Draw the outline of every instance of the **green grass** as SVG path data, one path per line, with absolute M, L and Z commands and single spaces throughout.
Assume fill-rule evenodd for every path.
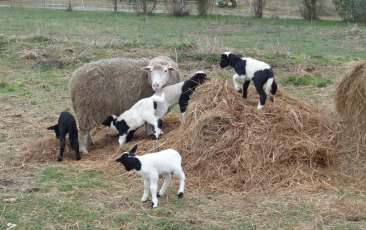
M 48 9 L 6 8 L 0 7 L 0 116 L 0 229 L 6 229 L 6 223 L 16 223 L 20 229 L 225 229 L 362 229 L 366 220 L 366 215 L 357 214 L 358 221 L 347 220 L 343 214 L 352 213 L 333 206 L 332 196 L 342 196 L 346 203 L 359 202 L 359 207 L 365 207 L 365 192 L 360 189 L 352 192 L 336 188 L 332 191 L 316 194 L 289 191 L 285 194 L 231 195 L 223 194 L 202 184 L 198 185 L 188 177 L 184 200 L 177 201 L 176 187 L 170 187 L 166 195 L 159 200 L 159 208 L 151 211 L 149 202 L 141 204 L 142 186 L 141 178 L 134 174 L 118 174 L 111 165 L 105 166 L 108 170 L 101 169 L 105 156 L 86 155 L 80 162 L 75 162 L 73 152 L 69 151 L 65 162 L 50 162 L 47 153 L 58 154 L 59 143 L 52 147 L 47 143 L 42 142 L 42 138 L 52 135 L 46 129 L 47 125 L 55 123 L 60 112 L 65 110 L 73 112 L 68 91 L 68 83 L 72 72 L 85 63 L 102 58 L 118 57 L 139 58 L 143 56 L 151 58 L 159 54 L 165 54 L 178 61 L 184 79 L 197 70 L 205 70 L 211 78 L 227 78 L 231 83 L 232 69 L 220 69 L 218 65 L 221 51 L 229 51 L 263 60 L 272 65 L 278 83 L 289 92 L 310 102 L 322 105 L 329 105 L 332 98 L 331 90 L 347 68 L 357 61 L 366 58 L 366 24 L 359 24 L 355 32 L 347 22 L 326 20 L 311 22 L 293 19 L 250 19 L 245 17 L 210 15 L 203 17 L 194 16 L 175 18 L 162 14 L 153 14 L 145 19 L 134 14 L 124 13 L 52 10 Z M 34 68 L 34 64 L 46 59 L 57 59 L 63 66 L 62 70 L 49 66 Z M 18 199 L 13 203 L 7 203 L 2 200 L 12 197 Z M 21 159 L 16 165 L 13 159 Z M 175 106 L 172 112 L 179 112 Z M 39 161 L 28 160 L 35 158 Z

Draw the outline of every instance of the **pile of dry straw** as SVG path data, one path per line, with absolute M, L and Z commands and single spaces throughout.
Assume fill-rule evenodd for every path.
M 195 93 L 186 117 L 180 128 L 169 133 L 171 137 L 165 145 L 176 149 L 182 153 L 184 169 L 190 173 L 190 178 L 199 185 L 211 186 L 218 190 L 235 191 L 264 190 L 276 186 L 295 186 L 306 181 L 313 182 L 319 180 L 321 176 L 318 169 L 337 165 L 339 154 L 337 147 L 340 132 L 338 124 L 329 112 L 307 103 L 279 89 L 274 103 L 268 100 L 263 110 L 256 110 L 259 97 L 254 87 L 249 87 L 248 99 L 244 99 L 233 88 L 231 81 L 220 79 L 215 79 L 206 83 Z

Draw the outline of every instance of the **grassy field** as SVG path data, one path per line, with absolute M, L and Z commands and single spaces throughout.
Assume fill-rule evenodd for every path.
M 158 209 L 151 209 L 149 203 L 141 203 L 142 187 L 141 178 L 132 173 L 127 173 L 112 161 L 125 149 L 97 154 L 82 155 L 82 161 L 75 161 L 72 151 L 67 149 L 63 163 L 56 162 L 59 144 L 53 133 L 45 128 L 56 123 L 59 113 L 64 110 L 72 111 L 68 90 L 68 82 L 73 71 L 85 63 L 102 58 L 121 57 L 135 58 L 167 55 L 178 61 L 183 78 L 188 78 L 193 71 L 203 70 L 212 78 L 226 78 L 231 82 L 232 69 L 223 70 L 218 67 L 220 52 L 229 51 L 264 60 L 272 65 L 279 85 L 292 94 L 308 102 L 334 111 L 333 94 L 338 81 L 349 67 L 366 57 L 366 25 L 327 20 L 308 22 L 303 20 L 270 18 L 257 20 L 244 17 L 211 15 L 203 18 L 195 16 L 176 18 L 161 14 L 154 14 L 146 18 L 127 13 L 98 12 L 33 9 L 12 7 L 0 9 L 0 208 L 0 229 L 7 229 L 7 223 L 17 224 L 16 229 L 366 229 L 366 199 L 365 180 L 350 177 L 343 172 L 342 183 L 329 183 L 321 187 L 299 184 L 260 193 L 220 192 L 213 187 L 197 183 L 188 177 L 184 200 L 177 201 L 176 194 L 177 185 L 175 181 L 160 200 Z M 111 139 L 109 131 L 99 126 L 94 132 L 103 132 L 98 135 L 96 148 L 102 146 L 104 140 Z M 365 154 L 362 150 L 359 162 L 356 166 L 361 174 L 365 174 Z M 195 172 L 186 172 L 189 176 Z

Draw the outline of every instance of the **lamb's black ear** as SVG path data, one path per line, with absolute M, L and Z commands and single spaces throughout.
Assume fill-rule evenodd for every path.
M 55 130 L 55 129 L 58 125 L 57 123 L 56 125 L 48 127 L 47 130 Z
M 130 157 L 131 156 L 135 156 L 134 155 L 136 151 L 138 146 L 136 144 L 129 152 Z

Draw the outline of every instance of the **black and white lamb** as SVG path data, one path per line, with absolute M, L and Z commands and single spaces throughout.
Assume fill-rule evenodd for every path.
M 155 131 L 154 136 L 155 139 L 158 139 L 161 134 L 163 134 L 162 129 L 161 131 L 162 126 L 162 122 L 160 118 L 155 115 L 156 110 L 158 102 L 164 101 L 165 95 L 163 94 L 160 96 L 154 95 L 150 97 L 146 98 L 140 100 L 136 103 L 128 110 L 119 115 L 117 119 L 112 121 L 110 127 L 115 126 L 119 134 L 119 145 L 123 145 L 125 143 L 129 142 L 132 138 L 136 130 L 142 126 L 146 123 L 151 124 L 154 128 Z
M 156 115 L 160 118 L 166 115 L 166 114 L 175 104 L 179 103 L 181 115 L 182 119 L 186 112 L 190 97 L 195 90 L 197 86 L 203 83 L 207 80 L 207 75 L 202 71 L 198 71 L 189 79 L 183 82 L 178 83 L 173 85 L 167 86 L 163 88 L 159 91 L 153 95 L 160 95 L 165 94 L 165 100 L 162 102 L 158 102 L 157 106 Z
M 158 197 L 162 196 L 165 192 L 171 182 L 171 173 L 180 180 L 180 185 L 178 191 L 178 199 L 183 198 L 184 189 L 185 183 L 185 174 L 182 169 L 182 161 L 181 156 L 176 150 L 172 149 L 168 149 L 158 152 L 152 153 L 148 153 L 144 155 L 140 156 L 136 156 L 135 153 L 137 149 L 137 144 L 128 152 L 124 152 L 120 158 L 116 159 L 116 162 L 120 162 L 124 166 L 127 171 L 133 170 L 144 179 L 144 192 L 141 201 L 146 202 L 148 198 L 149 192 L 149 188 L 152 196 L 152 207 L 155 208 L 158 206 Z M 158 183 L 159 175 L 161 175 L 164 177 L 164 181 L 163 185 L 157 194 L 158 187 Z
M 60 153 L 58 157 L 58 161 L 62 161 L 63 159 L 63 154 L 66 144 L 66 135 L 68 132 L 69 136 L 70 146 L 75 150 L 76 160 L 80 160 L 81 159 L 79 151 L 78 134 L 78 130 L 76 125 L 76 121 L 72 115 L 68 112 L 61 112 L 61 113 L 58 120 L 58 124 L 55 125 L 47 128 L 49 130 L 54 130 L 55 134 L 56 134 L 56 138 L 60 139 Z
M 235 73 L 233 76 L 234 89 L 240 93 L 243 92 L 243 96 L 243 98 L 247 98 L 247 90 L 251 80 L 253 80 L 255 86 L 257 91 L 260 95 L 260 101 L 256 109 L 262 109 L 265 103 L 268 94 L 272 102 L 275 100 L 275 94 L 277 90 L 277 85 L 274 79 L 274 74 L 272 69 L 267 63 L 257 60 L 250 58 L 242 58 L 232 53 L 228 52 L 224 52 L 221 56 L 220 68 L 224 68 L 230 65 L 230 66 L 234 68 Z M 243 87 L 243 91 L 242 90 L 238 82 L 239 78 L 240 79 L 244 80 Z M 266 84 L 266 90 L 263 89 L 264 84 Z

